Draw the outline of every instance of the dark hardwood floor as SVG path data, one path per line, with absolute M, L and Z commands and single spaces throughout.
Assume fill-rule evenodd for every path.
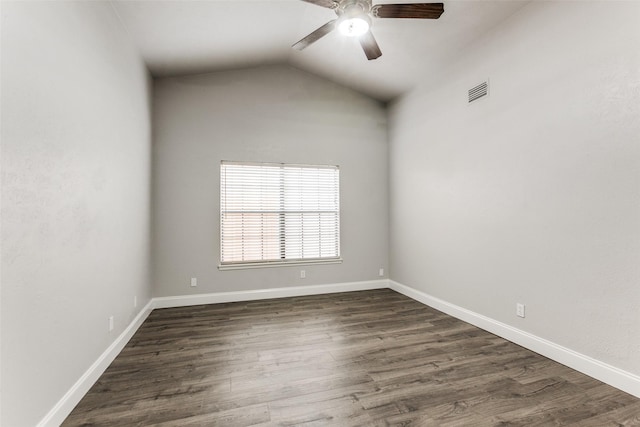
M 63 425 L 127 426 L 132 425 L 189 426 L 379 426 L 550 426 L 555 425 L 600 426 L 640 426 L 640 400 L 498 337 L 421 304 L 388 289 L 381 290 L 155 310 L 108 369 L 69 416 Z

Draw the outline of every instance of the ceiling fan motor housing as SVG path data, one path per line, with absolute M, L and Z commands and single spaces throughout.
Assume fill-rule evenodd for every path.
M 371 0 L 345 0 L 340 2 L 338 6 L 335 10 L 336 14 L 340 17 L 344 19 L 351 19 L 357 17 L 369 16 L 368 15 L 371 9 Z
M 350 37 L 359 36 L 367 33 L 373 21 L 369 15 L 371 8 L 371 0 L 344 0 L 335 11 L 338 16 L 337 26 L 342 34 Z

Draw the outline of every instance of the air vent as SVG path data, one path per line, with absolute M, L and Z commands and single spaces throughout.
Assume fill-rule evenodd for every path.
M 479 99 L 487 95 L 488 95 L 488 81 L 486 81 L 468 90 L 468 102 L 470 103 Z

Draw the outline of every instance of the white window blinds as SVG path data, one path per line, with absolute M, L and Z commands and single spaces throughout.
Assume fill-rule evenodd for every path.
M 322 166 L 221 162 L 221 265 L 257 263 L 283 263 L 295 261 L 304 261 L 338 259 L 340 255 L 339 216 L 339 170 L 337 166 Z

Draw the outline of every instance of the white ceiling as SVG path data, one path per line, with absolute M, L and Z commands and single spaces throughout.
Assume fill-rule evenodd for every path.
M 111 0 L 153 75 L 158 77 L 201 73 L 275 63 L 285 63 L 344 85 L 383 101 L 387 101 L 403 93 L 422 81 L 427 80 L 456 56 L 467 45 L 491 29 L 525 5 L 527 1 L 458 0 L 444 1 L 444 14 L 437 20 L 395 19 L 375 19 L 372 30 L 383 53 L 379 59 L 368 61 L 357 41 L 333 32 L 301 52 L 291 49 L 291 45 L 336 16 L 332 10 L 297 0 L 173 0 L 168 1 L 146 0 Z M 374 0 L 374 4 L 383 3 L 416 2 L 415 0 Z

